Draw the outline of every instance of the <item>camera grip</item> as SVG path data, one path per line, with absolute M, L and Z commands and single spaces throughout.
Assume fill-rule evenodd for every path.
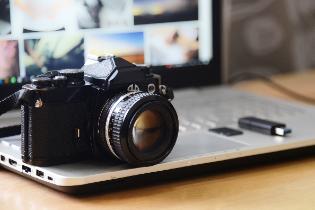
M 22 160 L 27 163 L 39 166 L 47 166 L 76 161 L 81 159 L 85 159 L 90 153 L 89 135 L 90 127 L 88 117 L 89 116 L 87 104 L 83 102 L 78 103 L 62 104 L 49 104 L 39 108 L 27 106 L 22 106 L 22 144 L 21 146 Z

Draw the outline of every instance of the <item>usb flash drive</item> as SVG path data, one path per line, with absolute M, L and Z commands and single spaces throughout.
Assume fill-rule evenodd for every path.
M 261 119 L 254 117 L 243 117 L 245 118 L 240 118 L 238 122 L 240 128 L 241 128 L 257 132 L 269 135 L 285 136 L 288 134 L 292 132 L 292 130 L 288 128 L 286 128 L 286 125 L 282 123 Z

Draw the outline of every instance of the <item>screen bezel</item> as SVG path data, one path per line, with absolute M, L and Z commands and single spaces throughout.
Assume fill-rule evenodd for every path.
M 176 67 L 169 68 L 164 66 L 156 67 L 152 67 L 154 73 L 160 74 L 164 83 L 174 88 L 196 87 L 201 86 L 207 86 L 220 84 L 222 80 L 221 69 L 221 8 L 221 4 L 222 4 L 220 0 L 213 0 L 212 5 L 212 17 L 213 41 L 213 56 L 211 60 L 208 65 L 203 65 Z M 0 87 L 0 99 L 5 97 L 18 90 L 22 87 L 23 84 L 17 84 L 13 85 L 4 85 Z
M 212 0 L 212 25 L 213 33 L 212 31 L 213 38 L 212 42 L 213 50 L 213 56 L 211 60 L 208 65 L 203 65 L 189 66 L 169 68 L 163 67 L 153 67 L 153 72 L 161 75 L 163 82 L 170 86 L 174 88 L 179 88 L 204 86 L 217 85 L 222 82 L 221 59 L 221 19 L 221 6 L 222 4 L 220 0 Z

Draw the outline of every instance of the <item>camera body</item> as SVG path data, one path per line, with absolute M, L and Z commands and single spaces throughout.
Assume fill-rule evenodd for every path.
M 164 159 L 170 152 L 175 144 L 178 132 L 178 119 L 175 110 L 169 101 L 173 100 L 173 93 L 171 89 L 161 83 L 160 77 L 151 73 L 149 68 L 145 66 L 138 66 L 118 57 L 110 56 L 106 57 L 99 57 L 88 65 L 83 66 L 82 69 L 68 69 L 50 72 L 33 78 L 31 84 L 24 85 L 21 100 L 22 129 L 21 134 L 22 138 L 21 153 L 23 162 L 39 166 L 48 166 L 73 162 L 96 157 L 101 159 L 116 158 L 136 166 L 156 164 Z

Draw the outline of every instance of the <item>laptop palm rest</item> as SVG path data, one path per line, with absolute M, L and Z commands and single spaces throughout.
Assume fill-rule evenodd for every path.
M 48 167 L 40 167 L 41 170 L 51 177 L 58 177 L 62 179 L 54 179 L 56 185 L 77 185 L 109 180 L 144 174 L 159 171 L 187 166 L 187 161 L 191 161 L 195 159 L 217 153 L 224 153 L 230 150 L 234 150 L 245 146 L 245 144 L 235 142 L 220 136 L 212 134 L 209 132 L 199 132 L 184 133 L 185 135 L 180 134 L 177 143 L 169 156 L 161 163 L 153 166 L 137 168 L 130 167 L 129 165 L 113 161 L 110 158 L 104 161 L 94 160 L 88 160 L 80 162 Z M 14 137 L 4 138 L 0 140 L 0 153 L 6 155 L 6 154 L 18 160 L 18 163 L 23 164 L 21 161 L 19 147 L 19 140 L 20 136 L 16 136 Z

